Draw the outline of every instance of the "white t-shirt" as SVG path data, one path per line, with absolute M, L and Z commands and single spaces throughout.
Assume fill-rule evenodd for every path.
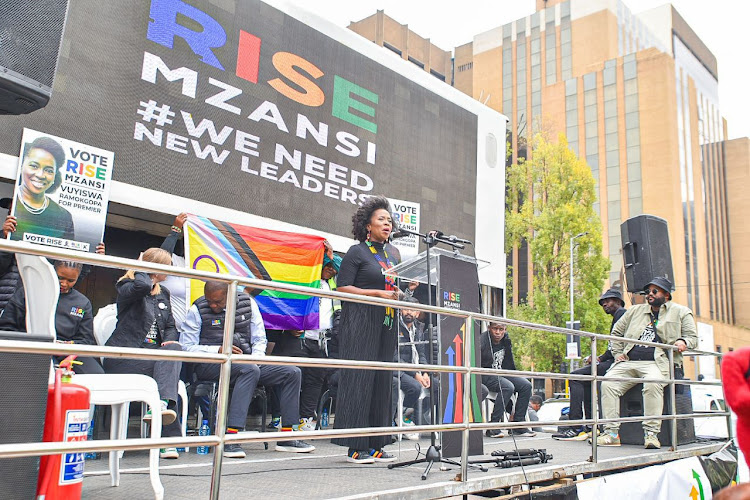
M 161 285 L 169 290 L 170 294 L 170 301 L 175 324 L 178 331 L 182 332 L 182 325 L 185 320 L 187 311 L 186 302 L 186 296 L 189 280 L 176 276 L 170 275 Z M 185 267 L 185 258 L 172 253 L 172 266 Z
M 316 340 L 320 340 L 320 333 L 333 327 L 333 300 L 328 298 L 320 298 L 319 303 L 319 328 L 316 330 L 309 330 L 305 331 L 305 338 Z M 320 284 L 320 289 L 325 290 L 330 290 L 330 287 L 327 281 L 321 279 Z

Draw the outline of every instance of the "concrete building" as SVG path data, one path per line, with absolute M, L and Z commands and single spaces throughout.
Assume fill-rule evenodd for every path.
M 709 348 L 734 348 L 750 343 L 748 332 L 732 325 L 750 326 L 750 303 L 745 292 L 750 288 L 750 258 L 742 252 L 750 242 L 750 231 L 743 222 L 747 202 L 741 191 L 750 179 L 750 144 L 747 139 L 726 141 L 726 124 L 720 113 L 718 97 L 718 65 L 715 56 L 670 4 L 635 15 L 620 0 L 538 0 L 535 13 L 475 36 L 472 42 L 455 48 L 452 85 L 509 117 L 509 134 L 514 158 L 527 155 L 526 145 L 536 130 L 543 130 L 554 137 L 561 132 L 566 135 L 571 148 L 589 164 L 599 192 L 596 207 L 603 223 L 604 253 L 613 261 L 607 285 L 621 285 L 623 265 L 620 223 L 638 214 L 654 214 L 668 221 L 675 285 L 675 300 L 692 308 L 701 324 Z M 508 263 L 513 266 L 513 303 L 525 300 L 530 290 L 533 270 L 524 246 L 514 249 Z M 402 54 L 407 59 L 408 48 L 387 37 Z M 358 32 L 358 22 L 349 27 Z
M 401 24 L 385 14 L 383 10 L 378 10 L 375 14 L 359 21 L 350 23 L 348 28 L 379 45 L 391 51 L 398 56 L 418 66 L 444 82 L 452 85 L 453 63 L 452 52 L 444 50 L 431 43 L 429 38 L 425 39 L 414 32 L 408 29 L 408 25 Z

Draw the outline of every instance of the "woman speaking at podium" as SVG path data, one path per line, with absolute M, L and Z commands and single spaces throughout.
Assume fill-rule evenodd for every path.
M 384 196 L 369 197 L 357 210 L 352 219 L 354 236 L 360 243 L 351 247 L 343 259 L 337 280 L 337 291 L 395 300 L 399 299 L 401 293 L 393 279 L 384 275 L 383 271 L 398 264 L 398 257 L 387 241 L 394 227 L 389 202 Z M 343 370 L 340 378 L 334 428 L 341 429 L 368 427 L 387 427 L 392 424 L 391 401 L 391 371 L 357 370 Z M 394 308 L 346 302 L 342 306 L 342 313 L 339 334 L 341 359 L 392 362 L 396 347 L 395 325 L 397 318 Z M 335 438 L 332 443 L 348 447 L 348 462 L 363 464 L 394 461 L 396 457 L 384 451 L 383 447 L 390 442 L 390 436 Z

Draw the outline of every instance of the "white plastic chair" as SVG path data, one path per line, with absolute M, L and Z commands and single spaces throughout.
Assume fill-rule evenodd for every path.
M 161 437 L 161 402 L 156 381 L 147 375 L 133 374 L 119 374 L 89 375 L 82 374 L 74 376 L 74 383 L 88 388 L 91 393 L 91 405 L 111 405 L 110 439 L 125 439 L 122 430 L 127 428 L 129 405 L 131 401 L 139 401 L 144 402 L 152 408 L 151 431 L 151 439 L 157 439 Z M 149 452 L 149 473 L 156 500 L 162 500 L 164 496 L 164 489 L 159 477 L 159 449 L 153 447 Z M 117 451 L 109 451 L 109 467 L 112 486 L 119 486 L 120 477 L 119 464 L 121 453 Z
M 94 335 L 98 345 L 104 345 L 110 337 L 114 330 L 117 324 L 117 305 L 113 303 L 99 309 L 94 319 Z M 182 408 L 181 434 L 185 438 L 187 427 L 188 399 L 186 387 L 181 379 L 178 383 L 178 395 L 181 400 Z M 125 439 L 127 433 L 129 410 L 129 406 L 124 409 L 124 418 L 122 422 L 121 434 L 121 438 Z M 142 421 L 141 426 L 141 437 L 147 436 L 147 424 Z M 186 447 L 184 451 L 188 452 L 190 448 Z M 121 450 L 120 457 L 124 454 Z
M 90 404 L 113 404 L 111 434 L 116 437 L 121 426 L 123 405 L 130 401 L 146 401 L 155 409 L 152 421 L 152 437 L 159 438 L 161 434 L 161 418 L 158 388 L 154 379 L 144 375 L 127 375 L 128 379 L 121 378 L 117 375 L 76 375 L 73 383 L 90 388 Z M 44 258 L 37 256 L 17 254 L 18 269 L 23 281 L 26 298 L 27 310 L 26 319 L 27 331 L 46 333 L 56 340 L 55 316 L 59 294 L 59 281 L 53 266 Z M 150 449 L 150 474 L 156 500 L 163 500 L 164 490 L 160 482 L 158 467 L 159 449 Z M 113 486 L 119 485 L 119 454 L 113 450 L 110 454 L 110 472 Z

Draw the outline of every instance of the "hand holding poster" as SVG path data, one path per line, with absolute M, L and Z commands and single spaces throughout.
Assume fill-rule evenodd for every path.
M 28 129 L 24 129 L 21 152 L 19 158 L 18 177 L 11 214 L 16 217 L 16 230 L 8 235 L 9 239 L 84 251 L 94 252 L 97 246 L 103 239 L 114 158 L 115 153 L 90 146 Z
M 248 227 L 189 214 L 185 242 L 185 255 L 187 263 L 193 269 L 254 278 L 318 288 L 321 276 L 324 248 L 324 237 Z M 269 329 L 313 330 L 319 328 L 319 298 L 311 296 L 277 291 L 264 290 L 253 294 L 263 318 L 265 327 Z M 204 282 L 192 279 L 187 292 L 187 303 L 191 304 L 203 294 Z

